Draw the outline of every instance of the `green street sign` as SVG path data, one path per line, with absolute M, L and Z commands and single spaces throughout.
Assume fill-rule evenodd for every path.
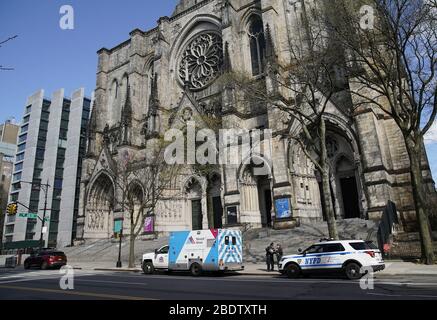
M 23 218 L 37 219 L 38 218 L 38 214 L 34 213 L 20 213 L 19 212 L 18 217 Z

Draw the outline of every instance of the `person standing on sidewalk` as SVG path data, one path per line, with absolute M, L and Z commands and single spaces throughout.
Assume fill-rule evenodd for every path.
M 283 256 L 283 250 L 280 244 L 277 244 L 275 252 L 276 257 L 277 261 L 278 268 L 279 270 L 279 263 L 281 260 Z
M 274 243 L 272 243 L 265 249 L 266 251 L 266 256 L 267 270 L 268 272 L 273 271 L 274 271 L 274 256 L 275 252 Z

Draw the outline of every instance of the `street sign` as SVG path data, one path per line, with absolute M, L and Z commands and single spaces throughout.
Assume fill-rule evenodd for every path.
M 18 216 L 20 218 L 25 218 L 36 219 L 38 218 L 38 214 L 34 213 L 19 213 Z

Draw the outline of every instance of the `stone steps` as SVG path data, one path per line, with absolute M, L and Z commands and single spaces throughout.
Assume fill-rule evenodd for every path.
M 299 248 L 305 248 L 321 239 L 328 237 L 328 231 L 326 222 L 317 222 L 310 224 L 304 224 L 297 228 L 289 230 L 255 229 L 248 230 L 243 233 L 244 243 L 244 259 L 246 263 L 255 263 L 265 261 L 265 248 L 272 242 L 281 244 L 285 254 L 295 254 Z M 70 262 L 91 262 L 116 261 L 118 257 L 119 243 L 117 240 L 106 240 L 98 240 L 88 241 L 78 246 L 64 249 Z M 357 219 L 338 221 L 338 228 L 341 239 L 359 239 L 376 241 L 376 236 L 377 226 L 374 222 Z M 137 240 L 135 244 L 135 258 L 138 262 L 142 255 L 147 252 L 152 252 L 168 243 L 168 237 L 164 236 L 157 239 L 151 240 Z M 126 238 L 122 243 L 122 261 L 127 261 L 129 252 L 129 243 Z

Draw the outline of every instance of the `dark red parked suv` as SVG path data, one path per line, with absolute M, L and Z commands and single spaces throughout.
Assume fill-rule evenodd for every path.
M 44 270 L 51 268 L 60 268 L 67 264 L 67 258 L 64 252 L 55 250 L 43 250 L 36 253 L 27 258 L 24 262 L 24 268 L 29 269 L 32 267 L 38 267 Z

